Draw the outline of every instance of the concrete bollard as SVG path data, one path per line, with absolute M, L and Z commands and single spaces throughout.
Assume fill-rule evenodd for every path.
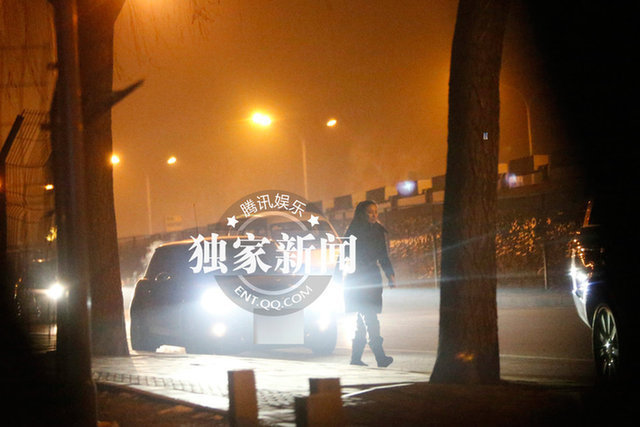
M 346 426 L 342 404 L 339 378 L 329 378 L 327 379 L 310 379 L 310 395 L 307 397 L 296 397 L 295 402 L 296 425 L 308 427 L 327 426 Z
M 340 382 L 340 378 L 309 378 L 310 390 L 310 394 L 315 394 L 328 392 L 332 392 L 337 393 L 339 397 L 341 392 Z
M 235 427 L 254 426 L 258 426 L 258 410 L 255 383 L 254 370 L 237 370 L 235 371 L 228 371 L 229 407 L 229 421 L 231 426 Z

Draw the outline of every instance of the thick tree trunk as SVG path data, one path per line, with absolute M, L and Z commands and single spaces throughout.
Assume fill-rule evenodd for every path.
M 111 114 L 110 105 L 112 97 L 113 69 L 113 37 L 115 21 L 125 0 L 78 0 L 79 22 L 79 53 L 83 106 L 87 193 L 87 205 L 89 237 L 89 253 L 91 296 L 92 350 L 95 355 L 128 355 L 124 320 L 114 204 L 112 170 L 109 161 L 112 151 Z
M 508 5 L 507 0 L 460 0 L 452 48 L 449 97 L 448 149 L 442 239 L 442 270 L 439 342 L 437 358 L 431 378 L 432 383 L 492 383 L 500 381 L 497 323 L 495 237 L 497 194 L 497 174 L 499 139 L 499 82 L 502 48 Z

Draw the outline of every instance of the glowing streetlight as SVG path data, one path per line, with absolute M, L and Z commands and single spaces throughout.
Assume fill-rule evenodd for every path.
M 174 156 L 172 156 L 168 158 L 167 163 L 168 165 L 172 165 L 176 163 L 177 161 L 176 157 Z
M 112 165 L 116 165 L 120 163 L 120 159 L 118 155 L 116 154 L 112 154 L 110 161 Z
M 44 187 L 44 188 L 46 191 L 50 191 L 54 189 L 54 185 L 52 184 L 46 184 Z
M 327 127 L 335 127 L 337 124 L 337 120 L 334 118 L 332 118 L 328 120 L 326 124 Z
M 54 227 L 50 227 L 49 231 L 46 237 L 45 238 L 47 242 L 52 242 L 56 240 L 57 238 L 57 227 L 53 226 Z
M 267 127 L 271 125 L 272 121 L 271 117 L 268 115 L 260 112 L 256 112 L 252 115 L 251 119 L 254 123 L 258 125 L 263 127 Z

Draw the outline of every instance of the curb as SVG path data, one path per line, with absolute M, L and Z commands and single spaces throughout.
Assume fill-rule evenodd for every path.
M 107 382 L 95 381 L 97 391 L 105 391 L 126 392 L 143 396 L 155 400 L 165 402 L 170 404 L 186 406 L 201 411 L 213 412 L 219 415 L 226 417 L 228 416 L 228 412 L 223 410 L 201 405 L 185 400 L 170 397 L 160 394 L 136 388 L 129 385 L 121 384 L 116 384 Z

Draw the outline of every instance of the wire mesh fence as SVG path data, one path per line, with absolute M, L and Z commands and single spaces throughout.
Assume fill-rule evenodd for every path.
M 23 120 L 14 140 L 5 162 L 6 213 L 7 221 L 7 249 L 12 267 L 19 275 L 33 261 L 50 259 L 55 256 L 55 243 L 54 191 L 52 178 L 50 133 L 48 129 L 48 116 L 47 112 L 25 111 L 21 115 Z
M 1 178 L 4 192 L 4 205 L 0 214 L 4 216 L 2 223 L 6 226 L 3 242 L 7 247 L 0 250 L 6 250 L 10 282 L 13 286 L 14 301 L 17 314 L 25 326 L 29 325 L 29 330 L 36 331 L 33 337 L 41 337 L 37 344 L 38 348 L 51 348 L 53 340 L 52 331 L 55 327 L 56 307 L 55 300 L 50 293 L 52 284 L 55 283 L 57 270 L 56 257 L 56 233 L 54 207 L 54 193 L 51 163 L 51 146 L 47 112 L 23 111 L 16 119 L 11 133 L 4 143 L 1 158 L 3 175 Z

